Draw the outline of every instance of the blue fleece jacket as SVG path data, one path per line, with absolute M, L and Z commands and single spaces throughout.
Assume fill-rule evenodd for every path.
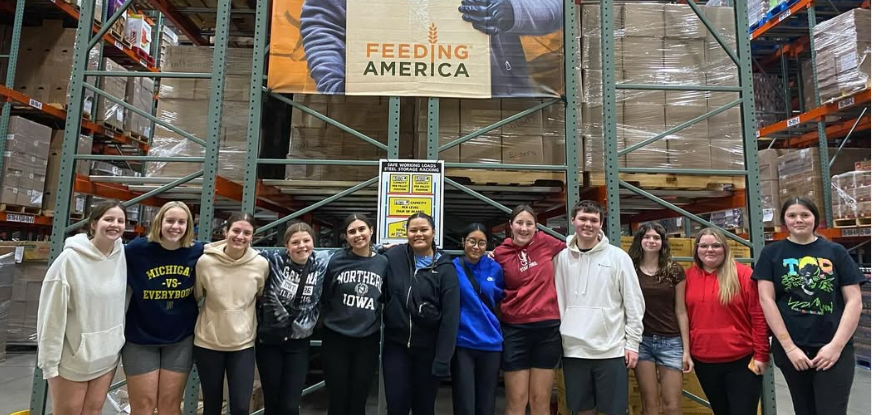
M 458 275 L 460 291 L 460 321 L 458 330 L 457 347 L 487 351 L 501 351 L 503 342 L 499 321 L 483 302 L 481 298 L 475 291 L 466 274 L 462 261 L 466 262 L 465 258 L 459 257 L 452 260 Z M 504 284 L 502 268 L 492 259 L 488 257 L 483 257 L 475 264 L 466 263 L 467 267 L 471 270 L 484 296 L 490 303 L 491 307 L 498 310 L 504 295 Z
M 492 97 L 543 96 L 542 90 L 531 84 L 525 55 L 519 36 L 534 36 L 550 34 L 562 28 L 563 20 L 563 0 L 508 0 L 513 8 L 515 19 L 514 26 L 506 32 L 491 36 Z M 339 94 L 345 92 L 346 0 L 305 0 L 301 13 L 301 33 L 310 75 L 315 80 L 317 92 L 327 94 Z M 457 18 L 461 20 L 461 14 L 458 10 Z

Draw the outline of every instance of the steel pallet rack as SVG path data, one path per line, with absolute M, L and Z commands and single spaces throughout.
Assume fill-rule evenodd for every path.
M 787 147 L 791 148 L 818 147 L 821 160 L 823 192 L 823 218 L 827 228 L 820 229 L 819 233 L 826 237 L 845 242 L 859 242 L 870 237 L 869 228 L 834 228 L 831 200 L 831 180 L 830 167 L 838 154 L 830 154 L 829 146 L 840 142 L 839 149 L 846 145 L 849 138 L 861 136 L 868 141 L 869 134 L 853 134 L 870 129 L 870 89 L 861 90 L 828 102 L 822 102 L 816 80 L 811 91 L 805 91 L 800 78 L 809 74 L 799 74 L 800 58 L 808 55 L 811 60 L 811 78 L 817 79 L 817 54 L 815 50 L 814 27 L 821 21 L 818 16 L 830 18 L 856 7 L 869 8 L 868 2 L 856 0 L 838 1 L 799 0 L 757 27 L 748 35 L 758 54 L 753 58 L 757 69 L 763 72 L 769 71 L 779 74 L 783 83 L 782 90 L 776 91 L 784 99 L 786 111 L 782 120 L 756 130 L 760 148 Z M 765 236 L 766 241 L 786 238 L 786 232 L 775 232 Z M 806 108 L 805 98 L 811 93 L 812 107 Z M 796 86 L 791 88 L 791 76 Z M 781 67 L 771 69 L 775 64 Z
M 251 72 L 245 177 L 241 186 L 218 177 L 218 161 L 226 58 L 231 24 L 231 0 L 218 0 L 215 15 L 213 65 L 209 73 L 135 71 L 124 73 L 86 70 L 88 51 L 96 43 L 93 30 L 94 0 L 84 0 L 81 6 L 65 127 L 56 214 L 52 229 L 51 259 L 55 259 L 62 249 L 64 237 L 84 223 L 68 223 L 69 206 L 65 203 L 75 186 L 102 186 L 106 192 L 113 191 L 116 197 L 127 198 L 126 205 L 160 200 L 157 196 L 186 184 L 197 183 L 196 192 L 199 202 L 199 240 L 210 240 L 216 196 L 241 201 L 243 210 L 254 213 L 260 208 L 286 215 L 258 230 L 264 234 L 295 218 L 304 218 L 323 206 L 372 186 L 378 178 L 366 180 L 314 203 L 303 206 L 284 196 L 279 188 L 257 177 L 257 165 L 376 165 L 376 160 L 354 161 L 322 159 L 281 159 L 261 157 L 260 150 L 264 98 L 269 96 L 387 152 L 388 159 L 399 157 L 400 97 L 389 97 L 388 141 L 384 144 L 283 95 L 273 93 L 264 86 L 268 45 L 269 2 L 259 0 L 254 7 L 254 49 Z M 606 200 L 608 204 L 608 235 L 615 245 L 620 241 L 621 187 L 702 224 L 712 225 L 688 210 L 680 208 L 658 196 L 621 180 L 621 173 L 662 173 L 674 175 L 705 175 L 738 176 L 746 182 L 746 192 L 708 202 L 747 205 L 753 224 L 749 240 L 730 236 L 757 252 L 763 246 L 757 171 L 756 140 L 754 134 L 750 47 L 746 37 L 738 33 L 738 52 L 724 48 L 739 68 L 739 87 L 694 86 L 672 87 L 615 84 L 612 22 L 613 0 L 602 0 L 604 114 L 606 145 L 606 185 L 584 190 L 586 194 Z M 723 109 L 740 106 L 742 110 L 745 156 L 745 170 L 647 169 L 618 169 L 616 161 L 619 156 L 711 116 L 713 112 L 689 121 L 633 148 L 618 150 L 615 127 L 615 90 L 620 89 L 660 89 L 739 92 L 740 98 Z M 86 77 L 128 76 L 133 77 L 211 79 L 206 137 L 196 137 L 150 115 L 146 117 L 157 125 L 171 130 L 206 149 L 203 157 L 112 156 L 84 156 L 76 154 L 76 144 L 82 124 L 83 96 L 88 90 L 124 106 L 123 101 L 86 82 Z M 579 157 L 576 140 L 577 121 L 575 108 L 581 104 L 575 98 L 580 84 L 574 68 L 580 57 L 575 23 L 580 10 L 574 0 L 566 0 L 564 15 L 565 98 L 547 101 L 443 145 L 438 144 L 439 98 L 429 98 L 427 104 L 427 159 L 438 159 L 440 153 L 550 105 L 563 105 L 565 116 L 565 163 L 560 165 L 446 163 L 446 168 L 524 170 L 552 172 L 565 174 L 561 205 L 550 212 L 552 216 L 568 214 L 572 203 L 580 197 L 581 189 L 577 165 Z M 202 169 L 179 179 L 124 178 L 91 180 L 73 176 L 74 161 L 85 159 L 122 160 L 202 163 Z M 172 0 L 139 0 L 173 21 L 195 44 L 204 41 L 202 30 L 182 15 Z M 502 212 L 510 212 L 509 208 L 471 187 L 447 178 L 445 183 L 462 193 Z M 46 385 L 38 368 L 34 374 L 31 414 L 45 413 Z M 186 389 L 184 413 L 195 415 L 198 385 L 195 374 Z M 764 414 L 775 414 L 771 372 L 768 373 Z M 744 0 L 737 0 L 736 28 L 747 27 Z M 722 45 L 727 45 L 694 3 L 689 5 Z M 133 191 L 136 183 L 159 185 L 146 191 Z M 120 11 L 106 21 L 106 27 L 119 17 Z M 549 228 L 539 225 L 543 231 L 561 236 Z M 296 210 L 285 208 L 284 203 L 292 203 Z M 127 0 L 121 10 L 130 6 L 133 0 Z

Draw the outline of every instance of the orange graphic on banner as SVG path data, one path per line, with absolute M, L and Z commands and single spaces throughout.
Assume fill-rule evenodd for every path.
M 271 30 L 282 34 L 282 36 L 271 36 L 270 43 L 268 88 L 307 93 L 317 93 L 316 84 L 309 74 L 300 28 L 301 14 L 303 0 L 285 0 L 273 2 L 273 9 Z

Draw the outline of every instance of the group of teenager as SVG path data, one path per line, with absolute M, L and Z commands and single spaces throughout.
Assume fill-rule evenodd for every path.
M 179 414 L 184 386 L 194 363 L 200 375 L 204 415 L 221 414 L 226 380 L 230 414 L 247 415 L 256 366 L 260 375 L 266 415 L 298 414 L 308 370 L 310 341 L 318 325 L 323 340 L 320 356 L 331 415 L 363 415 L 380 356 L 388 415 L 433 415 L 440 382 L 450 376 L 455 415 L 494 415 L 499 374 L 504 373 L 507 415 L 549 415 L 556 368 L 562 364 L 567 406 L 575 413 L 621 415 L 628 411 L 628 369 L 635 369 L 645 414 L 681 414 L 682 374 L 695 371 L 715 415 L 748 415 L 756 412 L 770 351 L 787 382 L 797 414 L 846 414 L 855 358 L 850 341 L 861 312 L 860 287 L 866 279 L 843 247 L 815 235 L 820 216 L 815 205 L 805 198 L 790 198 L 780 211 L 790 237 L 764 247 L 754 269 L 735 261 L 724 233 L 708 227 L 695 236 L 693 264 L 688 270 L 673 262 L 666 230 L 655 222 L 639 226 L 627 253 L 612 245 L 603 232 L 604 208 L 594 201 L 581 201 L 570 211 L 574 233 L 563 241 L 538 230 L 536 212 L 526 204 L 513 209 L 507 224 L 508 238 L 489 252 L 489 228 L 473 223 L 461 234 L 464 254 L 453 259 L 434 245 L 434 219 L 420 212 L 406 220 L 407 243 L 387 247 L 372 245 L 373 225 L 365 215 L 351 214 L 339 228 L 345 237 L 346 249 L 314 251 L 315 235 L 310 225 L 297 221 L 288 226 L 281 249 L 255 249 L 250 246 L 258 224 L 251 215 L 234 212 L 224 224 L 225 240 L 206 244 L 194 241 L 192 213 L 183 202 L 169 202 L 158 211 L 147 236 L 122 245 L 126 212 L 121 204 L 109 202 L 93 207 L 86 232 L 67 239 L 64 250 L 48 270 L 41 293 L 38 320 L 38 366 L 48 381 L 54 414 L 99 414 L 120 359 L 126 376 L 132 414 Z

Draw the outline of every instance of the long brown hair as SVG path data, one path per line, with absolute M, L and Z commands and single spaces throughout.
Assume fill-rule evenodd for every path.
M 126 221 L 126 207 L 121 202 L 115 201 L 106 201 L 96 204 L 91 210 L 88 220 L 87 233 L 90 238 L 94 238 L 94 231 L 93 226 L 105 215 L 107 211 L 113 208 L 119 208 L 123 212 Z
M 698 253 L 698 247 L 701 237 L 707 235 L 713 236 L 723 246 L 724 252 L 724 261 L 716 270 L 719 287 L 719 300 L 721 304 L 726 305 L 740 292 L 740 285 L 737 270 L 733 254 L 724 235 L 720 230 L 711 227 L 702 229 L 697 235 L 694 242 L 693 260 L 697 267 L 704 270 L 703 264 Z
M 671 271 L 672 267 L 671 256 L 672 258 L 671 249 L 665 229 L 661 224 L 649 222 L 641 225 L 635 234 L 632 242 L 628 251 L 629 255 L 633 261 L 635 267 L 638 269 L 644 258 L 644 252 L 641 245 L 642 239 L 650 230 L 654 230 L 661 238 L 661 247 L 658 253 L 658 268 L 655 276 L 660 280 L 665 278 L 669 279 L 674 275 Z M 673 284 L 676 282 L 670 279 L 669 282 Z

